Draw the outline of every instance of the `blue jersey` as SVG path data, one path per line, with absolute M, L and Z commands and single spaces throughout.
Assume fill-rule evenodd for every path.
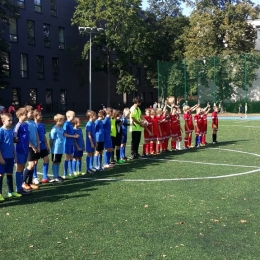
M 76 139 L 75 140 L 75 141 L 79 147 L 79 149 L 80 147 L 82 151 L 84 150 L 84 146 L 83 133 L 81 128 L 74 128 L 74 134 L 78 134 L 80 136 Z M 74 145 L 74 151 L 78 151 L 78 150 L 75 144 Z
M 28 154 L 29 146 L 29 132 L 28 125 L 25 123 L 18 122 L 15 127 L 14 130 L 14 137 L 16 137 L 18 138 L 18 142 L 16 146 L 16 152 L 20 154 Z
M 96 143 L 95 132 L 95 125 L 93 121 L 88 121 L 88 123 L 86 125 L 86 147 L 87 147 L 91 144 L 88 137 L 88 133 L 90 132 L 91 138 L 94 145 Z
M 46 132 L 45 127 L 43 123 L 37 123 L 36 126 L 37 124 L 37 128 L 40 144 L 40 150 L 44 150 L 47 149 L 45 142 L 45 136 Z
M 126 119 L 123 115 L 121 118 L 122 124 L 122 133 L 125 137 L 127 134 L 127 130 L 128 122 L 127 117 Z
M 29 141 L 36 149 L 37 147 L 37 127 L 36 123 L 32 120 L 27 120 L 29 121 L 26 121 L 27 126 L 28 124 L 29 134 Z
M 11 129 L 4 129 L 2 126 L 0 129 L 0 150 L 3 158 L 14 158 L 14 149 L 13 134 L 13 130 Z
M 111 119 L 109 117 L 105 117 L 102 121 L 103 122 L 104 134 L 104 139 L 108 138 L 109 135 L 110 137 L 111 131 Z
M 49 135 L 50 138 L 53 142 L 51 149 L 51 153 L 54 154 L 63 154 L 64 152 L 64 144 L 65 138 L 63 134 L 64 134 L 64 131 L 62 127 L 60 127 L 60 128 L 55 125 L 52 129 Z
M 104 142 L 104 133 L 103 122 L 100 120 L 96 120 L 95 123 L 95 127 L 96 135 L 95 133 L 96 138 L 96 142 Z
M 74 131 L 72 123 L 68 121 L 66 121 L 63 126 L 64 133 L 65 133 L 69 135 L 74 135 Z M 70 137 L 65 137 L 65 145 L 74 145 L 74 139 L 76 138 Z

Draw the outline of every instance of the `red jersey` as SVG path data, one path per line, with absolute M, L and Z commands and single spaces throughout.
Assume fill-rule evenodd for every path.
M 200 134 L 204 132 L 204 122 L 203 115 L 199 114 L 197 114 L 194 116 L 194 120 L 196 123 L 196 130 L 195 128 L 196 134 Z
M 144 129 L 144 137 L 146 140 L 144 141 L 149 141 L 146 139 L 150 139 L 151 137 L 148 131 L 147 132 L 147 128 L 152 134 L 152 124 L 147 124 L 149 125 L 145 128 Z M 153 122 L 152 121 L 150 116 L 144 116 L 144 119 L 149 123 Z
M 206 132 L 207 134 L 207 114 L 203 114 L 203 120 L 204 124 L 203 122 L 204 126 L 203 128 L 205 129 L 203 129 L 205 134 Z
M 194 130 L 194 127 L 192 119 L 192 115 L 189 111 L 188 113 L 184 113 L 183 117 L 185 121 L 185 131 L 188 131 L 189 128 L 189 132 L 190 131 Z
M 156 117 L 158 120 L 158 136 L 163 137 L 165 136 L 164 124 L 165 126 L 164 122 L 160 122 L 163 120 L 164 120 L 165 117 L 162 115 L 158 116 L 160 115 L 156 116 Z
M 172 135 L 177 135 L 178 131 L 179 125 L 178 115 L 171 115 L 171 129 Z
M 154 137 L 157 137 L 158 135 L 158 118 L 156 117 L 152 118 L 151 116 L 152 128 L 152 132 Z
M 169 138 L 171 135 L 171 116 L 169 115 L 165 117 L 164 126 L 165 137 Z
M 212 118 L 212 128 L 215 124 L 218 129 L 218 112 L 214 112 L 216 111 L 212 112 L 211 116 Z

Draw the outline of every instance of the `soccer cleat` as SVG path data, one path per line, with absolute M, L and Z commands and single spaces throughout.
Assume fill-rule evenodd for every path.
M 187 146 L 183 149 L 191 149 L 189 148 L 191 147 Z
M 82 175 L 82 172 L 77 172 L 77 175 L 80 176 Z
M 48 183 L 49 181 L 48 177 L 47 179 L 42 179 L 42 183 Z
M 116 162 L 117 161 L 113 160 L 109 163 L 112 164 L 116 164 Z
M 15 192 L 10 192 L 12 193 L 8 193 L 8 197 L 11 198 L 17 198 L 22 197 L 22 194 Z
M 109 164 L 105 164 L 103 167 L 106 169 L 113 168 L 114 165 Z
M 142 154 L 141 157 L 146 157 L 146 154 Z
M 124 157 L 123 160 L 127 161 L 129 159 L 126 157 Z
M 177 149 L 172 149 L 172 153 L 173 152 L 177 151 Z
M 103 167 L 99 167 L 99 171 L 103 171 L 105 169 Z
M 36 190 L 39 189 L 39 186 L 34 184 L 31 184 L 29 185 L 32 190 Z
M 82 175 L 82 176 L 86 174 L 85 172 L 81 172 L 80 175 Z
M 23 189 L 19 191 L 16 192 L 22 195 L 30 195 L 31 193 L 31 191 L 29 190 L 23 190 Z
M 33 180 L 33 184 L 38 185 L 40 184 L 40 182 L 38 178 L 34 178 Z
M 72 175 L 65 175 L 67 176 L 62 176 L 62 179 L 65 180 L 70 180 L 74 179 L 74 176 Z
M 88 169 L 86 173 L 89 174 L 94 174 L 94 172 L 93 171 L 89 169 L 89 171 Z
M 2 195 L 1 193 L 0 196 L 0 202 L 4 202 L 5 200 L 3 196 Z
M 26 190 L 31 190 L 32 189 L 31 186 L 26 183 L 23 183 L 22 186 L 23 189 Z
M 126 163 L 125 162 L 125 161 L 121 159 L 117 161 L 117 163 L 122 164 Z

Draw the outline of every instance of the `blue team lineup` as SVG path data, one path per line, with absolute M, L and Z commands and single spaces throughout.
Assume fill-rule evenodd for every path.
M 171 103 L 170 105 L 171 111 L 151 108 L 146 109 L 146 116 L 143 116 L 139 107 L 142 101 L 139 97 L 135 97 L 131 108 L 125 108 L 122 112 L 111 108 L 107 108 L 97 112 L 91 111 L 86 112 L 87 122 L 85 127 L 86 135 L 85 141 L 80 118 L 76 117 L 74 111 L 67 111 L 66 116 L 59 114 L 54 115 L 54 125 L 49 134 L 49 143 L 46 137 L 45 125 L 42 121 L 41 111 L 28 105 L 17 110 L 16 115 L 18 122 L 13 129 L 13 115 L 9 113 L 2 113 L 1 118 L 3 125 L 0 129 L 0 202 L 4 202 L 5 198 L 2 193 L 3 180 L 5 175 L 7 184 L 9 198 L 18 198 L 40 188 L 39 183 L 57 183 L 73 179 L 81 175 L 90 174 L 112 168 L 117 164 L 123 164 L 127 161 L 126 150 L 128 127 L 130 125 L 131 139 L 131 159 L 137 159 L 141 156 L 138 152 L 142 132 L 144 128 L 144 140 L 142 156 L 155 155 L 168 151 L 168 142 L 171 137 L 171 151 L 180 150 L 181 132 L 179 107 Z M 203 109 L 197 105 L 191 108 L 187 105 L 183 107 L 184 126 L 185 130 L 184 149 L 191 148 L 192 131 L 195 130 L 195 147 L 205 146 L 207 128 L 207 115 L 210 109 L 209 105 Z M 215 105 L 212 114 L 212 136 L 213 144 L 217 142 L 218 119 L 217 118 L 218 109 Z M 38 176 L 37 165 L 39 159 L 43 159 L 41 182 Z M 51 154 L 52 168 L 52 178 L 49 178 L 49 154 Z M 14 191 L 13 176 L 14 166 L 16 166 L 15 175 L 16 187 Z M 196 109 L 196 113 L 194 117 L 195 127 L 193 125 L 191 112 Z M 85 153 L 85 170 L 82 169 L 82 159 Z M 60 171 L 60 165 L 63 160 L 63 172 Z M 170 106 L 166 104 L 165 108 Z

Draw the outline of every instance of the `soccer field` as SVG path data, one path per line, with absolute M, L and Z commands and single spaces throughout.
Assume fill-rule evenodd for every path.
M 259 141 L 260 121 L 220 120 L 218 138 L 219 144 L 164 154 L 143 159 L 129 161 L 122 165 L 117 165 L 112 169 L 59 183 L 41 185 L 40 189 L 19 199 L 8 199 L 0 205 L 1 222 L 0 235 L 0 259 L 103 259 L 107 260 L 148 259 L 260 259 L 260 234 L 258 221 L 260 213 L 260 150 Z M 3 196 L 7 195 L 5 180 Z M 206 140 L 211 142 L 211 130 Z M 40 173 L 41 167 L 39 162 L 38 170 Z M 128 153 L 131 148 L 127 146 Z

